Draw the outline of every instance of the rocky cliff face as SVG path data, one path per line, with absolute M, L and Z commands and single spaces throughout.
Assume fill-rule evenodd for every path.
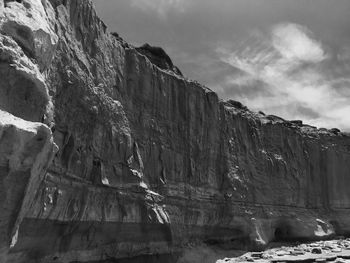
M 350 136 L 335 130 L 329 131 L 249 111 L 239 103 L 232 101 L 222 102 L 214 92 L 195 82 L 185 79 L 166 57 L 162 59 L 158 49 L 136 49 L 108 33 L 105 25 L 96 15 L 91 2 L 87 0 L 0 0 L 0 232 L 0 262 L 92 262 L 133 257 L 142 262 L 144 255 L 156 255 L 151 260 L 162 262 L 166 259 L 176 261 L 184 248 L 198 244 L 224 244 L 228 247 L 263 247 L 274 239 L 316 239 L 350 232 L 350 173 Z

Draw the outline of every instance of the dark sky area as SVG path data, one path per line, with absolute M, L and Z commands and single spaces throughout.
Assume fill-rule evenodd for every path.
M 163 47 L 173 61 L 187 77 L 197 80 L 218 93 L 221 98 L 239 100 L 253 110 L 261 110 L 268 114 L 274 114 L 289 119 L 302 119 L 313 126 L 330 128 L 337 127 L 350 132 L 350 0 L 183 0 L 94 0 L 98 13 L 108 26 L 110 32 L 116 31 L 127 41 L 137 46 L 146 43 Z

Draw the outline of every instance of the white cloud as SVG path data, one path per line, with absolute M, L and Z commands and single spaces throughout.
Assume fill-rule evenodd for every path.
M 188 1 L 182 0 L 132 0 L 131 2 L 132 6 L 138 7 L 144 11 L 149 11 L 156 12 L 160 17 L 165 18 L 168 14 L 168 13 L 172 11 L 183 12 L 185 11 L 185 8 Z
M 315 62 L 319 62 L 323 60 L 326 56 L 321 44 L 312 38 L 311 33 L 307 28 L 296 24 L 287 23 L 276 25 L 272 30 L 272 43 L 276 50 L 277 50 L 287 59 L 295 59 L 303 61 Z
M 279 115 L 287 119 L 301 119 L 313 125 L 331 128 L 335 127 L 350 130 L 350 110 L 349 106 L 350 96 L 346 97 L 341 92 L 339 82 L 344 83 L 350 80 L 347 75 L 341 77 L 333 75 L 324 68 L 332 68 L 332 61 L 323 49 L 321 44 L 312 38 L 311 33 L 303 26 L 292 24 L 283 24 L 273 27 L 268 36 L 259 35 L 257 40 L 257 35 L 255 34 L 252 41 L 245 41 L 244 47 L 232 52 L 226 48 L 217 50 L 222 60 L 233 67 L 238 68 L 247 74 L 243 77 L 229 76 L 226 80 L 226 92 L 232 94 L 232 90 L 245 90 L 245 92 L 234 98 L 241 101 L 254 110 L 263 110 L 270 114 Z M 254 87 L 251 83 L 258 83 L 260 87 Z

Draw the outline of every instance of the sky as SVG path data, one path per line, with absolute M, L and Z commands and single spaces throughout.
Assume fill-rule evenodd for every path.
M 162 47 L 169 55 L 185 76 L 198 81 L 218 93 L 220 98 L 238 100 L 252 110 L 280 116 L 288 120 L 300 119 L 309 124 L 319 127 L 331 128 L 336 127 L 344 131 L 350 131 L 350 0 L 190 0 L 94 0 L 97 12 L 107 25 L 110 32 L 116 32 L 128 42 L 136 46 L 146 43 Z

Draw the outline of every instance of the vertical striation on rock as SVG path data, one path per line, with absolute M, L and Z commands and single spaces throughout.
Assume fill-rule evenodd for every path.
M 336 130 L 325 130 L 250 111 L 236 101 L 223 101 L 211 90 L 185 78 L 162 49 L 146 45 L 140 48 L 135 48 L 107 32 L 107 28 L 97 16 L 90 0 L 24 0 L 20 1 L 0 0 L 0 173 L 1 183 L 0 262 L 90 262 L 150 255 L 170 255 L 173 262 L 188 244 L 225 244 L 229 247 L 264 247 L 272 240 L 325 238 L 335 234 L 348 234 L 350 230 L 349 214 L 350 202 L 349 180 L 350 162 L 350 136 Z
M 0 161 L 1 195 L 0 199 L 1 209 L 0 232 L 1 230 L 0 249 L 0 258 L 2 262 L 6 262 L 6 252 L 17 244 L 19 227 L 27 213 L 29 212 L 29 208 L 33 203 L 37 189 L 44 178 L 47 169 L 51 161 L 56 150 L 56 146 L 53 141 L 50 129 L 45 125 L 41 123 L 30 122 L 17 118 L 10 114 L 0 110 Z

